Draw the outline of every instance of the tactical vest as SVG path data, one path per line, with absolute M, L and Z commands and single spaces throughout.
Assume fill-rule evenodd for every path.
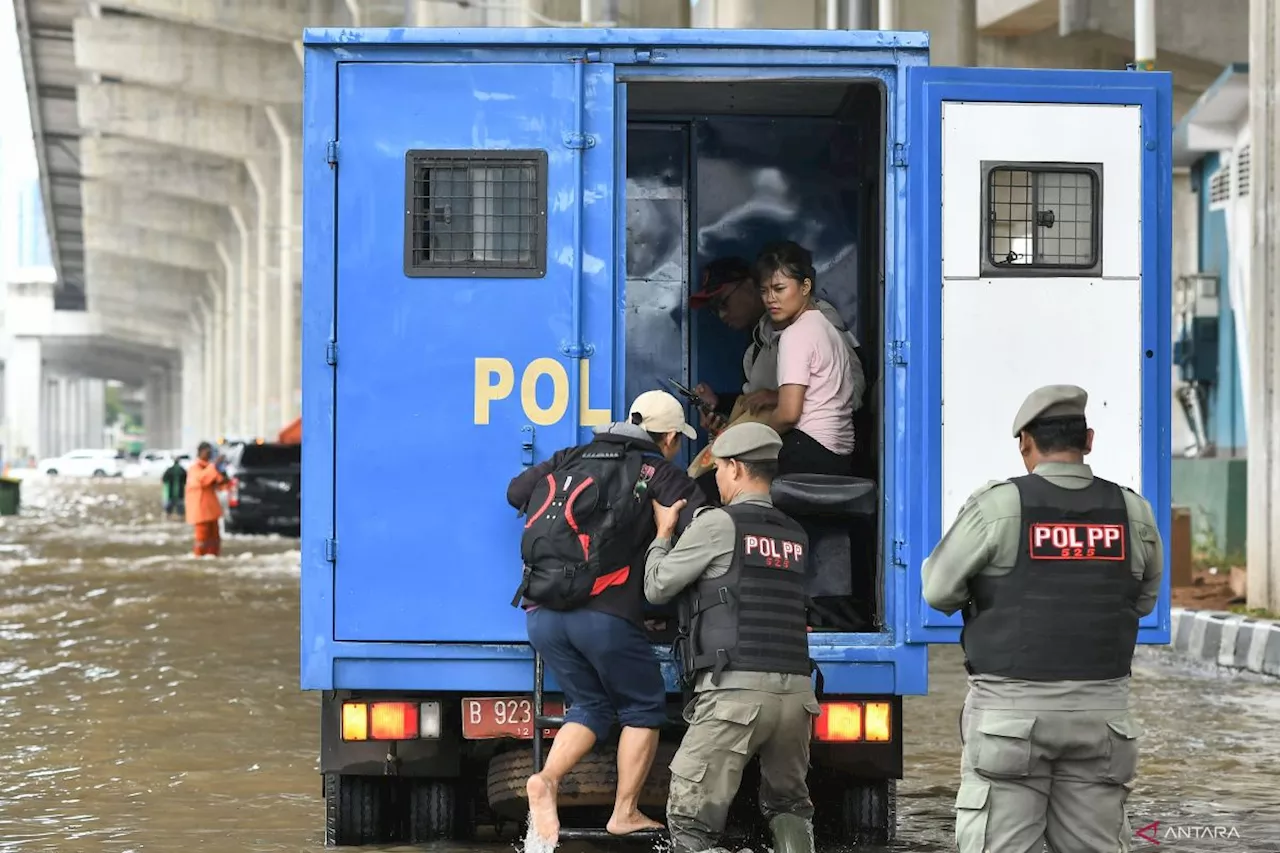
M 806 620 L 805 565 L 808 555 L 808 540 L 803 528 L 778 509 L 760 504 L 741 503 L 722 508 L 734 521 L 736 545 L 731 565 L 725 574 L 711 579 L 702 578 L 683 595 L 679 603 L 679 635 L 675 648 L 685 679 L 691 681 L 700 672 L 711 671 L 713 684 L 718 684 L 723 671 L 743 671 L 807 675 L 812 672 Z
M 978 575 L 969 582 L 973 600 L 965 612 L 962 639 L 968 672 L 1032 681 L 1103 680 L 1129 676 L 1138 629 L 1138 616 L 1135 609 L 1141 582 L 1132 574 L 1129 520 L 1122 489 L 1114 483 L 1095 478 L 1086 489 L 1061 488 L 1034 474 L 1012 480 L 1020 492 L 1022 525 L 1018 558 L 1012 571 L 1000 577 Z

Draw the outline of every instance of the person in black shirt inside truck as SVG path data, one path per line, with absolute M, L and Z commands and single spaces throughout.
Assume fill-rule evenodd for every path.
M 644 564 L 646 548 L 656 535 L 651 501 L 669 505 L 687 502 L 680 530 L 705 499 L 695 483 L 671 461 L 680 450 L 682 438 L 696 438 L 679 401 L 663 391 L 641 393 L 631 406 L 628 421 L 598 428 L 591 444 L 559 451 L 550 459 L 521 473 L 509 483 L 507 501 L 526 515 L 521 554 L 526 570 L 516 600 L 526 609 L 529 639 L 563 690 L 568 709 L 541 771 L 527 780 L 531 830 L 545 843 L 556 843 L 560 831 L 555 797 L 559 782 L 618 722 L 622 728 L 618 746 L 618 787 L 608 832 L 621 836 L 662 826 L 639 811 L 638 798 L 657 749 L 659 729 L 666 719 L 666 687 L 644 627 Z

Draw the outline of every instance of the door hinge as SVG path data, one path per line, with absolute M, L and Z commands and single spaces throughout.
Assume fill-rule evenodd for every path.
M 332 139 L 327 142 L 326 147 L 326 162 L 332 167 L 337 165 L 339 157 L 339 148 L 337 139 Z
M 577 359 L 590 358 L 594 353 L 594 345 L 589 343 L 580 343 L 576 344 L 568 341 L 563 341 L 560 346 L 560 350 L 562 354 L 570 358 Z
M 336 366 L 338 358 L 338 346 L 336 342 L 331 340 L 326 345 L 326 354 L 325 352 L 326 363 L 331 366 Z
M 534 463 L 534 449 L 535 429 L 533 425 L 525 424 L 521 429 L 522 434 L 521 441 L 522 464 L 526 467 L 531 467 Z
M 892 564 L 901 568 L 906 568 L 906 563 L 905 552 L 907 544 L 904 540 L 893 540 Z
M 904 143 L 895 143 L 893 146 L 893 157 L 892 164 L 896 167 L 906 167 L 908 164 L 908 145 Z
M 900 340 L 896 340 L 891 342 L 889 346 L 888 362 L 896 366 L 904 366 L 908 363 L 907 358 L 908 342 Z
M 568 133 L 564 135 L 564 143 L 567 148 L 578 150 L 582 150 L 594 147 L 596 144 L 596 139 L 594 135 L 577 133 Z
M 325 557 L 326 561 L 332 563 L 336 562 L 337 550 L 337 541 L 331 538 L 326 540 L 325 545 Z

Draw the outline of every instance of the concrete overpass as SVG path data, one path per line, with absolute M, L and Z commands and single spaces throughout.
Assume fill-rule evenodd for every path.
M 572 25 L 770 27 L 877 27 L 931 31 L 935 64 L 1120 68 L 1134 59 L 1134 2 L 1125 0 L 697 0 L 269 0 L 13 0 L 58 282 L 48 297 L 50 319 L 83 314 L 83 335 L 28 335 L 6 380 L 8 400 L 47 398 L 46 374 L 117 379 L 146 387 L 153 445 L 189 444 L 213 436 L 270 436 L 298 414 L 299 392 L 301 33 L 305 26 L 543 26 Z M 1175 112 L 1180 118 L 1227 64 L 1249 59 L 1249 0 L 1220 0 L 1210 15 L 1199 0 L 1158 0 L 1156 22 L 1157 66 L 1175 73 Z M 68 449 L 41 446 L 41 437 L 68 431 L 34 426 L 18 432 L 35 453 Z M 1274 10 L 1276 0 L 1251 0 L 1256 7 Z M 47 400 L 32 410 L 53 412 Z

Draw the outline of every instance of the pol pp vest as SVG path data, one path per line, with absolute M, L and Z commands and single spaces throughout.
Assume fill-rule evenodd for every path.
M 770 506 L 745 503 L 721 508 L 734 520 L 736 545 L 731 565 L 725 574 L 711 579 L 703 578 L 689 588 L 680 602 L 677 653 L 686 680 L 709 670 L 713 683 L 717 684 L 723 671 L 744 671 L 807 675 L 812 672 L 806 620 L 805 569 L 809 544 L 804 530 L 786 514 Z
M 1085 489 L 1059 488 L 1038 475 L 1014 478 L 1021 500 L 1021 540 L 1016 564 L 1010 573 L 999 577 L 977 575 L 970 583 L 972 602 L 965 614 L 962 642 L 969 672 L 1032 681 L 1105 680 L 1129 676 L 1138 628 L 1136 604 L 1141 582 L 1132 574 L 1129 518 L 1120 486 L 1097 478 Z

